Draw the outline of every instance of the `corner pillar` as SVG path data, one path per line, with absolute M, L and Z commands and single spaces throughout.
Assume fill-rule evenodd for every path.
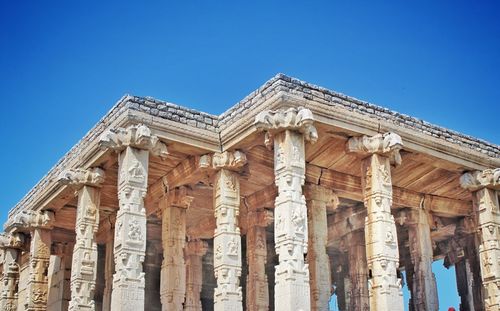
M 477 221 L 479 242 L 479 257 L 480 261 L 484 303 L 484 307 L 487 311 L 500 310 L 500 247 L 499 243 L 500 237 L 500 207 L 498 190 L 500 190 L 500 168 L 495 169 L 488 169 L 481 172 L 477 171 L 463 174 L 460 180 L 462 188 L 472 191 L 475 203 L 474 206 L 477 217 Z
M 305 140 L 315 142 L 317 138 L 317 131 L 313 125 L 314 119 L 311 110 L 300 107 L 274 111 L 263 111 L 257 115 L 254 124 L 258 130 L 265 131 L 265 142 L 268 148 L 272 147 L 274 139 L 274 160 L 275 182 L 278 188 L 278 195 L 275 202 L 275 220 L 274 224 L 275 246 L 279 261 L 275 271 L 275 310 L 300 310 L 307 311 L 311 310 L 309 275 L 309 270 L 304 258 L 308 245 L 308 228 L 306 202 L 302 190 L 305 179 Z
M 150 152 L 157 156 L 166 157 L 168 153 L 165 144 L 159 141 L 158 137 L 152 134 L 147 126 L 140 124 L 114 130 L 109 130 L 103 133 L 99 141 L 101 148 L 115 150 L 118 154 L 118 196 L 120 208 L 117 212 L 116 220 L 114 246 L 115 273 L 113 277 L 113 286 L 111 298 L 111 311 L 134 310 L 144 310 L 145 304 L 145 275 L 143 271 L 143 263 L 145 259 L 146 243 L 146 213 L 144 205 L 144 198 L 147 192 L 148 178 L 148 164 Z
M 328 254 L 326 252 L 326 246 L 328 237 L 327 216 L 327 205 L 335 208 L 338 203 L 338 199 L 332 191 L 316 185 L 311 184 L 307 184 L 305 188 L 305 193 L 308 215 L 308 244 L 307 261 L 309 266 L 311 299 L 311 310 L 315 311 L 328 310 L 329 306 L 329 300 L 332 293 L 332 285 L 330 269 L 330 262 Z
M 403 147 L 400 137 L 393 133 L 384 133 L 370 137 L 366 136 L 348 139 L 347 148 L 348 152 L 358 153 L 365 157 L 362 161 L 362 183 L 365 207 L 367 208 L 367 216 L 365 222 L 365 237 L 367 261 L 370 278 L 368 282 L 370 306 L 370 310 L 404 310 L 401 279 L 397 277 L 397 270 L 399 266 L 399 254 L 395 222 L 391 212 L 392 199 L 391 162 L 397 165 L 402 161 L 398 151 Z

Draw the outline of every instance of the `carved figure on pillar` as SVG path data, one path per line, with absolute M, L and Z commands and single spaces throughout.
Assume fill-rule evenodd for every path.
M 275 246 L 279 259 L 279 263 L 276 267 L 275 276 L 275 310 L 310 310 L 310 291 L 308 266 L 304 260 L 304 255 L 307 251 L 308 226 L 306 204 L 302 189 L 305 179 L 305 140 L 315 142 L 319 136 L 313 124 L 314 120 L 311 110 L 300 107 L 274 111 L 263 111 L 257 115 L 254 123 L 257 129 L 265 131 L 265 143 L 270 148 L 274 139 L 274 160 L 275 182 L 278 188 L 278 195 L 275 202 Z
M 186 282 L 184 256 L 184 250 L 186 235 L 186 210 L 191 204 L 193 197 L 188 195 L 188 189 L 185 187 L 174 189 L 165 195 L 164 199 L 160 203 L 160 209 L 162 220 L 163 261 L 161 269 L 161 280 L 160 291 L 162 306 L 162 310 L 182 310 L 185 297 L 186 287 Z
M 212 155 L 205 155 L 200 158 L 200 163 L 201 167 L 209 168 L 218 170 L 214 180 L 214 207 L 216 222 L 216 228 L 214 234 L 214 262 L 215 276 L 217 280 L 217 286 L 214 292 L 214 311 L 233 310 L 243 310 L 242 301 L 242 289 L 240 285 L 241 267 L 241 242 L 240 229 L 238 223 L 240 200 L 239 177 L 235 171 L 247 163 L 245 154 L 239 151 L 231 152 L 227 151 L 222 153 L 216 153 Z
M 308 246 L 307 261 L 309 266 L 311 293 L 311 310 L 315 311 L 328 310 L 329 306 L 328 304 L 332 291 L 332 287 L 329 256 L 326 252 L 326 247 L 328 235 L 327 222 L 327 206 L 335 208 L 338 204 L 338 199 L 335 194 L 331 190 L 312 184 L 308 184 L 305 188 L 305 194 L 307 203 L 308 215 Z
M 116 218 L 114 246 L 115 272 L 113 279 L 113 287 L 111 301 L 111 309 L 116 311 L 125 310 L 144 310 L 144 298 L 145 278 L 142 265 L 145 259 L 146 241 L 146 215 L 144 205 L 144 199 L 147 189 L 149 152 L 161 157 L 168 156 L 166 145 L 159 141 L 158 137 L 152 134 L 148 127 L 141 124 L 107 131 L 101 136 L 99 144 L 103 148 L 108 148 L 118 152 L 119 167 L 118 178 L 118 190 L 119 208 Z
M 0 294 L 0 310 L 18 310 L 17 292 L 17 288 L 19 280 L 19 267 L 18 260 L 19 250 L 24 246 L 24 235 L 17 233 L 12 234 L 2 233 L 0 236 L 0 249 L 4 250 L 3 272 L 1 281 L 3 284 L 2 290 Z
M 403 147 L 400 137 L 392 132 L 369 137 L 365 136 L 350 138 L 347 144 L 347 151 L 360 154 L 365 157 L 362 161 L 362 185 L 364 197 L 364 203 L 367 210 L 367 216 L 365 222 L 365 236 L 367 263 L 371 276 L 368 282 L 369 286 L 370 310 L 403 310 L 404 306 L 401 285 L 401 281 L 396 274 L 399 266 L 399 252 L 397 242 L 396 228 L 394 218 L 391 214 L 392 197 L 391 162 L 397 165 L 402 161 L 398 151 Z
M 266 227 L 273 222 L 273 213 L 262 208 L 257 208 L 248 212 L 247 216 L 248 226 L 246 238 L 247 250 L 248 273 L 246 291 L 246 298 L 247 310 L 252 311 L 265 311 L 269 310 L 269 301 L 268 280 L 265 269 L 266 269 L 267 256 Z
M 202 262 L 202 258 L 206 253 L 208 249 L 207 243 L 201 240 L 188 241 L 185 248 L 186 262 L 186 297 L 184 305 L 184 311 L 202 311 L 201 296 L 200 298 L 203 280 Z
M 500 190 L 500 168 L 495 169 L 488 169 L 481 172 L 478 171 L 466 173 L 461 177 L 460 181 L 462 187 L 473 192 L 475 203 L 475 212 L 477 213 L 479 241 L 479 257 L 481 265 L 481 275 L 483 287 L 484 303 L 485 310 L 500 310 L 500 248 L 499 244 L 500 236 L 500 210 L 498 190 Z
M 59 178 L 59 182 L 75 188 L 78 199 L 78 203 L 76 215 L 76 242 L 73 251 L 71 274 L 71 299 L 69 305 L 69 310 L 87 310 L 91 311 L 95 310 L 94 293 L 96 283 L 97 269 L 97 245 L 95 235 L 98 229 L 99 221 L 100 189 L 98 188 L 104 180 L 104 173 L 100 168 L 95 168 L 90 170 L 80 169 L 64 171 Z

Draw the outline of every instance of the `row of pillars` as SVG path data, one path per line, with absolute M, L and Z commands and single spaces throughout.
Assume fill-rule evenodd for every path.
M 311 112 L 303 107 L 284 111 L 265 111 L 257 116 L 255 126 L 266 133 L 266 144 L 274 149 L 275 182 L 278 189 L 274 212 L 274 240 L 278 263 L 275 269 L 274 310 L 328 310 L 331 284 L 326 244 L 327 235 L 326 208 L 332 193 L 322 188 L 309 188 L 305 197 L 303 190 L 305 179 L 305 142 L 318 139 Z M 118 151 L 118 186 L 119 208 L 117 212 L 113 244 L 114 270 L 110 301 L 111 310 L 145 310 L 145 274 L 143 269 L 146 247 L 146 215 L 144 200 L 147 190 L 149 153 L 162 157 L 169 156 L 166 147 L 144 124 L 105 132 L 100 140 L 100 146 Z M 351 271 L 351 283 L 368 282 L 367 292 L 353 292 L 353 297 L 368 297 L 367 304 L 360 305 L 357 310 L 403 310 L 402 284 L 398 274 L 399 256 L 395 221 L 391 214 L 392 196 L 391 167 L 400 163 L 399 151 L 403 146 L 399 135 L 388 133 L 349 139 L 347 151 L 362 154 L 362 185 L 367 216 L 365 221 L 364 242 L 368 280 L 360 278 L 367 271 Z M 214 271 L 217 283 L 214 293 L 214 310 L 243 310 L 243 296 L 240 280 L 242 269 L 241 237 L 238 222 L 240 201 L 239 170 L 247 162 L 243 152 L 235 151 L 203 156 L 203 166 L 216 172 L 213 184 L 216 227 L 214 234 Z M 201 257 L 207 249 L 203 241 L 186 244 L 186 212 L 191 200 L 181 187 L 167 193 L 159 208 L 162 220 L 163 262 L 161 268 L 160 296 L 163 310 L 201 310 L 200 294 Z M 97 268 L 97 253 L 96 234 L 99 222 L 99 187 L 104 178 L 104 172 L 97 168 L 70 170 L 61 175 L 60 181 L 77 189 L 78 199 L 75 243 L 71 273 L 71 297 L 68 310 L 95 310 L 94 296 Z M 47 306 L 47 270 L 50 253 L 50 230 L 54 217 L 50 212 L 40 213 L 23 213 L 7 225 L 8 229 L 25 226 L 31 227 L 30 274 L 25 298 L 19 299 L 14 285 L 19 276 L 16 250 L 23 241 L 19 235 L 5 236 L 4 288 L 1 303 L 4 310 L 18 310 L 18 300 L 24 304 L 24 310 L 45 310 Z M 477 199 L 480 246 L 479 251 L 486 310 L 498 310 L 500 303 L 500 276 L 498 236 L 498 171 L 464 174 L 462 185 L 473 191 Z M 251 209 L 248 217 L 255 222 L 249 227 L 247 238 L 253 247 L 247 248 L 249 268 L 247 291 L 247 310 L 268 310 L 269 296 L 265 271 L 266 256 L 265 227 L 272 221 L 263 208 Z M 416 243 L 417 256 L 411 256 L 414 267 L 413 286 L 420 288 L 421 296 L 413 297 L 415 310 L 437 310 L 437 298 L 435 282 L 431 269 L 432 249 L 428 223 L 418 218 L 410 231 L 410 243 Z M 359 260 L 358 253 L 363 251 L 361 244 L 354 244 L 350 260 Z

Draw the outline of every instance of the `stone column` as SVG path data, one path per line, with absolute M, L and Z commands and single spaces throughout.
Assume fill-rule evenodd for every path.
M 349 269 L 348 272 L 350 283 L 348 293 L 349 299 L 349 303 L 346 307 L 346 310 L 353 311 L 369 311 L 369 294 L 367 285 L 369 274 L 367 265 L 365 237 L 363 230 L 357 230 L 347 234 L 345 247 L 347 251 Z
M 205 155 L 200 158 L 200 167 L 205 168 L 209 168 L 217 170 L 214 180 L 213 193 L 214 207 L 216 222 L 216 228 L 214 234 L 214 268 L 217 281 L 217 286 L 214 291 L 214 311 L 232 310 L 237 311 L 243 309 L 242 300 L 242 289 L 240 285 L 240 279 L 242 267 L 241 256 L 241 239 L 238 221 L 240 202 L 240 191 L 239 176 L 235 171 L 245 165 L 247 160 L 245 154 L 239 151 L 229 152 L 227 151 L 222 153 L 215 153 L 212 155 Z
M 311 309 L 308 265 L 304 262 L 304 255 L 307 250 L 308 229 L 306 203 L 302 191 L 305 179 L 305 140 L 313 142 L 317 140 L 317 132 L 313 125 L 314 120 L 310 110 L 303 108 L 290 108 L 286 110 L 272 111 L 264 111 L 258 114 L 254 123 L 257 129 L 266 131 L 265 142 L 268 147 L 272 147 L 272 139 L 274 139 L 275 181 L 278 188 L 278 195 L 275 202 L 275 217 L 274 227 L 276 252 L 279 258 L 279 263 L 276 267 L 275 276 L 275 310 L 302 310 L 306 311 Z
M 0 310 L 13 311 L 18 309 L 18 300 L 17 291 L 19 279 L 19 270 L 18 257 L 20 250 L 23 246 L 24 242 L 24 236 L 20 234 L 12 234 L 2 233 L 0 236 L 0 247 L 4 253 L 3 260 L 3 268 L 2 283 L 3 285 L 0 300 Z
M 401 138 L 394 133 L 376 134 L 372 137 L 364 136 L 349 139 L 347 146 L 348 152 L 358 153 L 366 157 L 362 162 L 362 183 L 365 207 L 367 208 L 367 216 L 365 222 L 365 237 L 367 262 L 371 277 L 369 280 L 370 310 L 403 310 L 404 306 L 400 280 L 397 275 L 397 271 L 399 264 L 399 255 L 394 218 L 391 214 L 392 196 L 392 187 L 390 163 L 398 164 L 402 161 L 398 151 L 402 148 Z
M 184 311 L 202 311 L 201 296 L 201 292 L 203 281 L 202 257 L 206 254 L 208 247 L 207 243 L 201 240 L 193 240 L 188 242 L 185 248 L 186 264 L 186 297 L 184 305 Z
M 186 283 L 184 256 L 184 250 L 186 235 L 186 210 L 191 204 L 193 197 L 187 195 L 187 188 L 183 187 L 169 192 L 160 203 L 160 209 L 162 221 L 163 262 L 161 268 L 161 283 L 160 290 L 162 310 L 182 310 L 185 297 Z
M 328 237 L 327 218 L 327 205 L 336 207 L 338 203 L 338 199 L 332 191 L 317 185 L 309 184 L 305 188 L 305 192 L 308 214 L 308 245 L 307 260 L 309 267 L 311 295 L 311 310 L 315 311 L 328 310 L 329 308 L 328 302 L 332 294 L 332 286 L 329 257 L 326 252 L 326 246 Z
M 106 241 L 105 258 L 105 267 L 104 276 L 105 284 L 103 296 L 103 311 L 111 311 L 111 300 L 113 281 L 114 266 L 113 247 L 114 242 L 113 237 L 112 230 L 108 234 L 108 240 Z
M 54 220 L 54 213 L 47 211 L 42 212 L 30 212 L 30 219 L 31 241 L 30 248 L 29 271 L 29 278 L 27 284 L 27 306 L 25 310 L 30 311 L 47 310 L 48 284 L 48 278 L 47 271 L 49 264 L 51 249 L 51 234 L 50 229 L 52 229 Z
M 111 301 L 111 307 L 112 311 L 129 310 L 144 310 L 144 298 L 145 278 L 142 265 L 145 259 L 146 239 L 146 214 L 144 204 L 144 198 L 146 194 L 148 182 L 148 171 L 149 151 L 163 158 L 168 154 L 165 145 L 159 141 L 157 137 L 151 134 L 150 129 L 144 125 L 132 125 L 125 129 L 109 130 L 103 133 L 99 142 L 102 148 L 108 148 L 118 152 L 119 169 L 118 174 L 118 195 L 120 208 L 117 212 L 114 243 L 115 273 L 113 277 L 113 287 Z
M 423 209 L 412 211 L 409 221 L 407 218 L 409 238 L 409 245 L 411 260 L 413 268 L 411 295 L 411 300 L 414 310 L 431 311 L 438 311 L 439 307 L 435 276 L 432 271 L 433 251 L 432 242 L 430 232 L 429 217 L 428 213 Z
M 500 310 L 500 247 L 499 243 L 500 235 L 500 210 L 498 190 L 500 190 L 500 168 L 495 169 L 488 169 L 481 172 L 477 171 L 463 174 L 461 178 L 461 186 L 473 192 L 475 203 L 475 211 L 477 215 L 479 240 L 479 253 L 485 310 Z
M 267 251 L 266 227 L 273 221 L 272 213 L 262 208 L 254 209 L 248 212 L 247 217 L 248 226 L 246 238 L 246 250 L 248 267 L 248 271 L 246 291 L 246 305 L 248 311 L 265 311 L 269 310 L 269 298 L 268 281 L 266 273 Z
M 97 251 L 96 234 L 99 224 L 99 215 L 100 193 L 99 187 L 104 179 L 104 173 L 100 168 L 96 168 L 89 170 L 84 169 L 68 170 L 63 172 L 59 178 L 60 183 L 72 186 L 77 190 L 78 202 L 76 214 L 76 241 L 73 251 L 71 275 L 71 299 L 69 305 L 69 310 L 82 310 L 95 311 L 94 293 L 96 284 L 97 268 Z

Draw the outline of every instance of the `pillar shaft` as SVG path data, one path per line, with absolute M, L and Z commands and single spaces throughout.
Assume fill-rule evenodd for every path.
M 78 193 L 78 200 L 76 224 L 76 242 L 74 247 L 71 271 L 71 298 L 69 306 L 69 310 L 87 310 L 91 311 L 95 310 L 94 294 L 96 282 L 97 270 L 97 244 L 95 238 L 99 222 L 99 206 L 100 194 L 99 189 L 89 186 L 83 186 Z
M 347 248 L 349 270 L 348 272 L 350 281 L 350 285 L 348 293 L 349 299 L 349 303 L 346 309 L 350 311 L 370 311 L 369 306 L 368 279 L 369 274 L 367 266 L 365 240 L 364 232 L 361 230 L 349 233 L 347 237 Z
M 436 283 L 435 277 L 432 271 L 433 253 L 432 242 L 430 234 L 430 228 L 428 219 L 429 215 L 423 210 L 414 212 L 415 223 L 409 225 L 409 243 L 412 265 L 414 270 L 411 290 L 412 302 L 414 310 L 431 311 L 437 311 L 439 307 Z
M 279 263 L 276 267 L 275 274 L 275 310 L 310 310 L 310 291 L 308 266 L 303 259 L 307 249 L 308 228 L 306 204 L 302 191 L 305 178 L 305 148 L 304 137 L 299 131 L 286 130 L 275 135 L 274 140 L 275 174 L 276 183 L 278 187 L 278 194 L 275 204 L 275 246 L 279 259 Z
M 114 253 L 115 267 L 115 273 L 113 277 L 113 288 L 111 302 L 112 311 L 129 310 L 144 310 L 144 299 L 145 277 L 142 265 L 145 259 L 146 239 L 146 217 L 143 199 L 146 193 L 148 174 L 148 151 L 134 148 L 129 146 L 119 154 L 118 192 L 120 208 L 117 213 L 115 231 Z
M 268 281 L 265 269 L 266 268 L 267 256 L 266 231 L 265 223 L 258 225 L 256 219 L 258 219 L 258 212 L 252 212 L 247 215 L 248 218 L 255 218 L 252 222 L 253 225 L 248 227 L 246 239 L 246 250 L 248 266 L 248 273 L 246 291 L 247 296 L 246 301 L 248 311 L 265 311 L 269 310 L 269 298 Z
M 371 277 L 369 280 L 370 310 L 403 310 L 403 300 L 401 286 L 401 281 L 397 276 L 397 271 L 399 264 L 399 256 L 396 232 L 396 228 L 393 216 L 391 215 L 392 193 L 392 186 L 389 157 L 377 154 L 373 154 L 363 161 L 363 174 L 364 202 L 367 209 L 367 217 L 365 223 L 365 237 L 367 262 Z
M 317 311 L 324 310 L 328 310 L 328 305 L 332 290 L 330 267 L 330 262 L 329 257 L 326 252 L 326 247 L 328 235 L 327 222 L 327 204 L 334 204 L 334 196 L 332 192 L 318 186 L 310 185 L 306 185 L 306 193 L 308 217 L 308 244 L 307 261 L 309 266 L 311 298 L 311 310 Z
M 484 188 L 475 193 L 477 199 L 478 213 L 479 237 L 480 241 L 479 250 L 479 255 L 481 266 L 481 274 L 483 286 L 483 290 L 485 305 L 485 310 L 500 310 L 500 248 L 499 244 L 500 236 L 499 232 L 500 228 L 500 223 L 499 219 L 500 211 L 498 192 L 492 189 Z
M 51 235 L 49 230 L 44 228 L 34 228 L 31 232 L 30 258 L 29 261 L 29 278 L 27 284 L 27 306 L 26 310 L 29 311 L 47 310 L 48 284 L 48 280 L 47 271 L 49 264 L 51 245 Z
M 165 199 L 160 203 L 160 207 L 162 215 L 162 232 L 163 254 L 163 262 L 161 268 L 160 297 L 161 295 L 162 310 L 182 310 L 185 297 L 186 285 L 186 280 L 184 256 L 184 251 L 186 232 L 186 209 L 189 205 L 192 199 L 185 201 L 181 198 L 176 196 L 175 192 L 180 191 L 176 189 L 171 195 L 175 197 L 173 200 Z
M 111 300 L 113 281 L 114 264 L 113 249 L 113 243 L 114 245 L 113 237 L 113 233 L 111 230 L 108 234 L 108 241 L 106 242 L 104 278 L 105 284 L 103 296 L 103 311 L 111 311 Z
M 239 205 L 240 205 L 239 184 L 238 176 L 233 172 L 226 169 L 220 169 L 215 178 L 214 191 L 214 203 L 216 222 L 217 226 L 214 235 L 214 266 L 217 283 L 214 293 L 214 311 L 234 310 L 235 311 L 242 310 L 242 290 L 240 286 L 241 266 L 241 243 L 240 230 L 238 225 Z
M 200 240 L 188 241 L 185 249 L 186 259 L 186 297 L 184 305 L 184 311 L 202 311 L 201 297 L 201 293 L 203 281 L 203 274 L 202 259 L 208 249 L 208 246 L 206 242 Z
M 3 286 L 1 301 L 2 310 L 17 310 L 17 286 L 19 279 L 19 266 L 17 263 L 18 249 L 5 249 L 4 255 L 3 274 L 2 278 Z

